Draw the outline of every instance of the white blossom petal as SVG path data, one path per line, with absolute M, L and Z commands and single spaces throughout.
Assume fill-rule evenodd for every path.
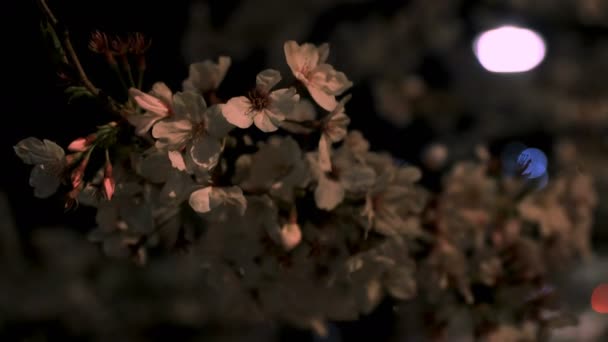
M 192 141 L 192 146 L 190 149 L 190 154 L 194 162 L 200 166 L 208 169 L 214 167 L 217 163 L 219 159 L 219 154 L 221 153 L 222 147 L 219 141 L 215 138 L 204 135 L 198 137 Z
M 224 138 L 235 126 L 229 123 L 223 115 L 221 109 L 220 105 L 214 105 L 209 107 L 205 113 L 206 117 L 206 131 L 209 135 L 218 139 Z
M 31 165 L 38 164 L 55 163 L 63 160 L 65 153 L 61 147 L 52 141 L 44 139 L 43 141 L 33 137 L 30 137 L 22 140 L 14 146 L 14 150 L 18 157 L 25 163 Z
M 169 107 L 158 98 L 151 95 L 145 93 L 132 87 L 129 91 L 130 96 L 134 98 L 138 105 L 144 110 L 152 112 L 161 116 L 167 116 L 169 111 Z
M 330 95 L 340 95 L 350 88 L 353 84 L 346 76 L 343 72 L 338 72 L 330 64 L 321 64 L 312 71 L 309 77 L 310 82 L 314 84 L 325 92 Z
M 127 116 L 127 119 L 130 124 L 134 126 L 136 135 L 142 136 L 146 134 L 152 127 L 156 123 L 167 116 L 150 111 L 145 112 L 147 113 L 141 114 L 135 113 Z
M 223 80 L 231 64 L 231 60 L 230 57 L 224 56 L 219 56 L 217 64 L 210 60 L 191 64 L 189 68 L 189 76 L 183 83 L 183 87 L 184 91 L 195 91 L 202 94 L 212 90 L 217 89 Z
M 371 189 L 375 182 L 376 178 L 376 174 L 374 170 L 370 167 L 364 166 L 358 166 L 356 167 L 352 167 L 341 170 L 340 180 L 346 191 L 354 193 L 362 193 L 366 192 Z
M 270 100 L 270 104 L 268 108 L 272 112 L 283 117 L 279 119 L 283 121 L 285 116 L 291 113 L 298 102 L 300 97 L 296 92 L 295 88 L 283 88 L 271 92 L 269 96 Z
M 168 151 L 168 157 L 171 162 L 172 167 L 177 169 L 180 171 L 184 171 L 186 170 L 186 166 L 182 153 L 178 151 Z
M 311 83 L 312 84 L 307 85 L 307 89 L 311 96 L 319 106 L 328 111 L 332 111 L 336 108 L 337 102 L 335 96 L 327 93 L 315 85 Z
M 158 98 L 170 107 L 172 104 L 173 93 L 172 92 L 165 83 L 161 82 L 157 82 L 155 83 L 154 83 L 151 91 L 150 94 Z
M 174 147 L 178 148 L 181 145 L 186 142 L 193 128 L 192 126 L 192 122 L 188 120 L 179 120 L 175 121 L 161 121 L 155 124 L 152 130 L 152 134 L 157 140 L 156 144 L 157 148 Z
M 347 134 L 347 128 L 350 123 L 350 119 L 345 113 L 341 112 L 332 116 L 330 120 L 325 127 L 325 133 L 331 142 L 338 142 L 343 140 Z
M 206 103 L 204 99 L 200 94 L 192 92 L 179 92 L 174 95 L 173 100 L 173 107 L 175 114 L 176 119 L 181 120 L 185 119 L 191 121 L 195 123 L 200 123 L 203 119 L 203 115 L 207 108 Z
M 281 78 L 280 72 L 276 70 L 272 69 L 266 69 L 257 74 L 256 79 L 256 85 L 257 89 L 264 93 L 269 93 L 274 86 L 280 82 Z
M 226 104 L 221 105 L 221 110 L 223 115 L 228 122 L 242 129 L 250 127 L 253 123 L 253 120 L 250 114 L 251 107 L 251 103 L 247 97 L 242 96 L 236 97 L 229 99 Z
M 211 211 L 210 196 L 213 188 L 209 186 L 195 191 L 191 193 L 189 200 L 189 204 L 195 212 L 204 213 Z
M 278 125 L 274 123 L 272 119 L 273 115 L 272 116 L 273 113 L 267 110 L 263 110 L 262 112 L 258 112 L 254 117 L 253 119 L 255 124 L 257 128 L 264 132 L 270 132 L 275 131 L 278 129 Z
M 323 209 L 328 211 L 332 210 L 343 201 L 345 193 L 343 186 L 339 182 L 332 180 L 327 177 L 321 176 L 318 181 L 317 187 L 315 191 L 315 201 L 318 208 Z
M 57 190 L 60 184 L 60 178 L 45 168 L 44 165 L 36 165 L 32 170 L 30 175 L 29 182 L 30 186 L 34 187 L 34 196 L 40 198 L 47 198 L 54 194 Z
M 299 46 L 295 41 L 291 40 L 284 43 L 284 50 L 287 63 L 296 77 L 302 73 L 306 69 L 312 69 L 317 66 L 319 59 L 319 52 L 316 46 L 307 42 Z
M 331 155 L 331 144 L 330 140 L 325 134 L 321 134 L 318 146 L 318 163 L 320 170 L 324 172 L 328 172 L 332 170 Z

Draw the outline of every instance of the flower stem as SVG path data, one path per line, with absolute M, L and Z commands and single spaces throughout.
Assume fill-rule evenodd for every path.
M 115 63 L 110 65 L 112 70 L 113 70 L 119 80 L 124 91 L 127 93 L 129 88 L 126 83 L 118 65 L 118 64 Z
M 138 76 L 137 89 L 142 89 L 144 76 L 145 68 L 140 68 L 138 72 Z
M 121 56 L 121 57 L 123 69 L 124 69 L 128 77 L 130 87 L 135 87 L 135 84 L 134 79 L 132 74 L 132 70 L 130 64 L 126 55 Z

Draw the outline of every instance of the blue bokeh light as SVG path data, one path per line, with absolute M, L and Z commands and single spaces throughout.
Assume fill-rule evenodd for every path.
M 539 149 L 535 148 L 527 148 L 518 155 L 517 159 L 517 163 L 521 171 L 521 175 L 525 177 L 530 179 L 537 178 L 542 176 L 546 173 L 548 161 L 546 156 L 544 152 Z

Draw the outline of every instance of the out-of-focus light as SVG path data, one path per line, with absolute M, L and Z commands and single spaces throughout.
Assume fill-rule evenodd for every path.
M 520 153 L 517 159 L 521 172 L 522 176 L 529 178 L 529 179 L 536 178 L 543 176 L 546 172 L 547 168 L 547 158 L 544 152 L 536 148 L 527 148 Z
M 531 30 L 513 26 L 502 26 L 497 28 L 484 32 L 477 37 L 474 43 L 474 51 L 481 65 L 488 71 L 498 73 L 515 73 L 528 71 L 539 65 L 545 57 L 546 49 L 545 42 L 539 34 Z
M 603 314 L 608 314 L 608 283 L 600 285 L 594 289 L 591 298 L 591 305 L 593 310 L 598 313 Z

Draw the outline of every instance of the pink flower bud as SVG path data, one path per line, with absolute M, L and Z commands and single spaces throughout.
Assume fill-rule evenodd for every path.
M 296 223 L 289 223 L 282 226 L 281 232 L 281 241 L 283 246 L 286 251 L 289 251 L 296 247 L 300 243 L 302 238 L 302 234 L 299 225 Z
M 69 144 L 68 149 L 68 150 L 76 152 L 82 152 L 87 150 L 88 146 L 87 139 L 82 137 L 76 139 Z
M 111 199 L 115 190 L 115 179 L 113 178 L 112 171 L 112 166 L 109 162 L 105 165 L 103 182 L 104 192 L 108 200 L 112 200 Z
M 75 152 L 83 152 L 89 149 L 89 148 L 96 138 L 96 134 L 91 134 L 85 138 L 83 137 L 78 138 L 69 144 L 68 149 L 69 150 Z
M 71 179 L 73 188 L 78 188 L 82 183 L 82 181 L 84 177 L 84 173 L 86 169 L 89 160 L 89 156 L 87 155 L 77 167 L 72 171 L 71 175 Z

